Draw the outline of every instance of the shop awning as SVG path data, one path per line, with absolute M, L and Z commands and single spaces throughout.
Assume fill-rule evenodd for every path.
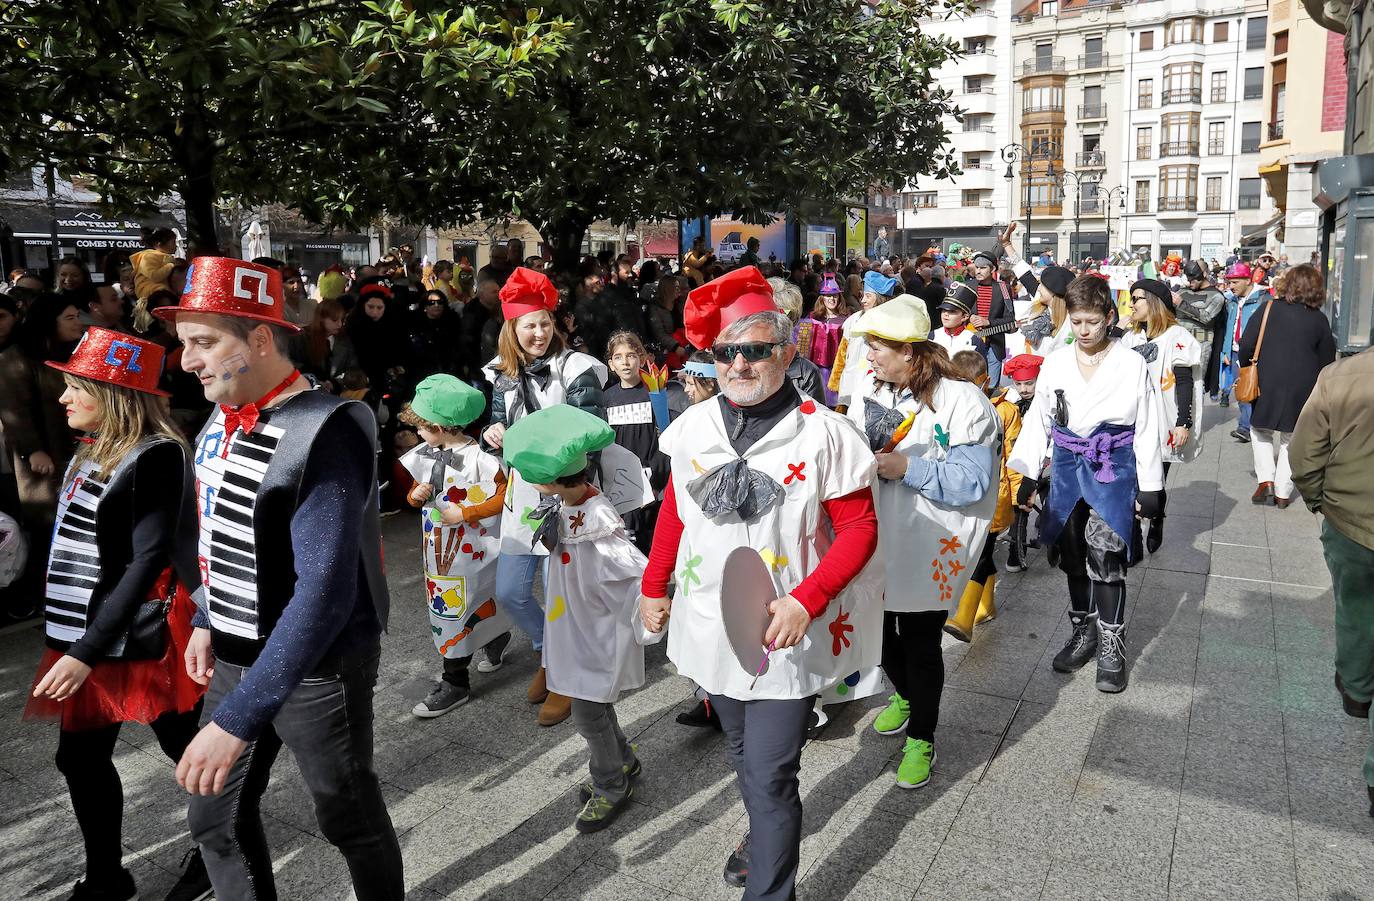
M 1253 226 L 1242 233 L 1242 241 L 1266 236 L 1284 221 L 1285 211 L 1279 210 L 1267 221 L 1259 225 Z
M 93 250 L 118 249 L 139 250 L 142 246 L 142 227 L 167 226 L 178 230 L 180 226 L 170 215 L 163 213 L 141 220 L 108 216 L 93 207 L 56 206 L 53 210 L 54 216 L 49 219 L 49 209 L 43 204 L 17 204 L 0 207 L 0 217 L 9 227 L 15 238 L 20 239 L 27 245 L 41 245 L 49 243 L 54 222 L 58 238 L 64 245 Z

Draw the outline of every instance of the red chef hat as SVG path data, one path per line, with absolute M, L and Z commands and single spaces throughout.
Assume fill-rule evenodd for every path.
M 720 333 L 731 323 L 746 316 L 762 312 L 778 312 L 772 288 L 756 266 L 746 266 L 732 271 L 691 291 L 687 298 L 684 313 L 684 323 L 687 338 L 692 345 L 702 350 L 708 349 Z
M 281 272 L 277 269 L 231 258 L 199 257 L 193 260 L 186 276 L 185 287 L 179 305 L 155 308 L 152 315 L 165 320 L 174 320 L 179 313 L 201 313 L 252 319 L 298 332 L 301 328 L 284 318 Z
M 66 364 L 47 360 L 48 366 L 74 376 L 96 380 L 126 388 L 165 397 L 169 393 L 157 387 L 164 365 L 165 351 L 160 344 L 93 325 L 85 331 Z
M 1012 379 L 1020 381 L 1038 378 L 1044 358 L 1033 354 L 1021 354 L 1006 361 L 1003 366 L 1003 373 Z
M 554 311 L 558 303 L 558 294 L 556 288 L 546 275 L 525 267 L 517 267 L 509 277 L 499 293 L 504 320 L 512 320 L 526 314 L 543 310 Z

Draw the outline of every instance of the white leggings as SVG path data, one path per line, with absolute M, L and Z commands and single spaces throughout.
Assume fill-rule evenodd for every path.
M 1273 482 L 1275 498 L 1291 499 L 1294 490 L 1289 461 L 1288 447 L 1293 433 L 1274 430 L 1251 428 L 1253 459 L 1258 482 Z

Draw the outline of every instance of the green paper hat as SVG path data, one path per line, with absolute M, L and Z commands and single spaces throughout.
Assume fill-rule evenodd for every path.
M 436 374 L 426 378 L 417 385 L 414 397 L 410 403 L 411 410 L 423 420 L 444 427 L 466 427 L 481 415 L 487 403 L 483 393 L 454 376 L 445 374 Z
M 524 416 L 506 430 L 503 439 L 504 460 L 526 481 L 533 484 L 549 484 L 561 477 L 577 474 L 588 466 L 588 453 L 603 449 L 615 441 L 615 432 L 605 421 L 592 414 L 565 404 L 559 404 Z

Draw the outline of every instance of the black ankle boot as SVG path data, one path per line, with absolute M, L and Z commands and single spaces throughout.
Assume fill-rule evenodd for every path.
M 1070 613 L 1070 619 L 1073 624 L 1073 632 L 1064 646 L 1052 661 L 1052 667 L 1056 672 L 1067 673 L 1076 671 L 1092 659 L 1096 652 L 1099 644 L 1096 614 L 1079 613 L 1075 611 Z
M 1099 640 L 1097 651 L 1097 675 L 1096 686 L 1099 691 L 1110 693 L 1123 691 L 1127 684 L 1127 668 L 1124 650 L 1124 626 L 1120 624 L 1110 624 L 1098 622 Z
M 1148 532 L 1145 542 L 1145 546 L 1150 554 L 1156 553 L 1162 545 L 1163 537 L 1163 523 L 1164 517 L 1150 519 Z
M 1137 517 L 1133 517 L 1132 522 L 1130 549 L 1130 562 L 1128 565 L 1132 567 L 1142 561 L 1145 555 L 1141 520 Z

